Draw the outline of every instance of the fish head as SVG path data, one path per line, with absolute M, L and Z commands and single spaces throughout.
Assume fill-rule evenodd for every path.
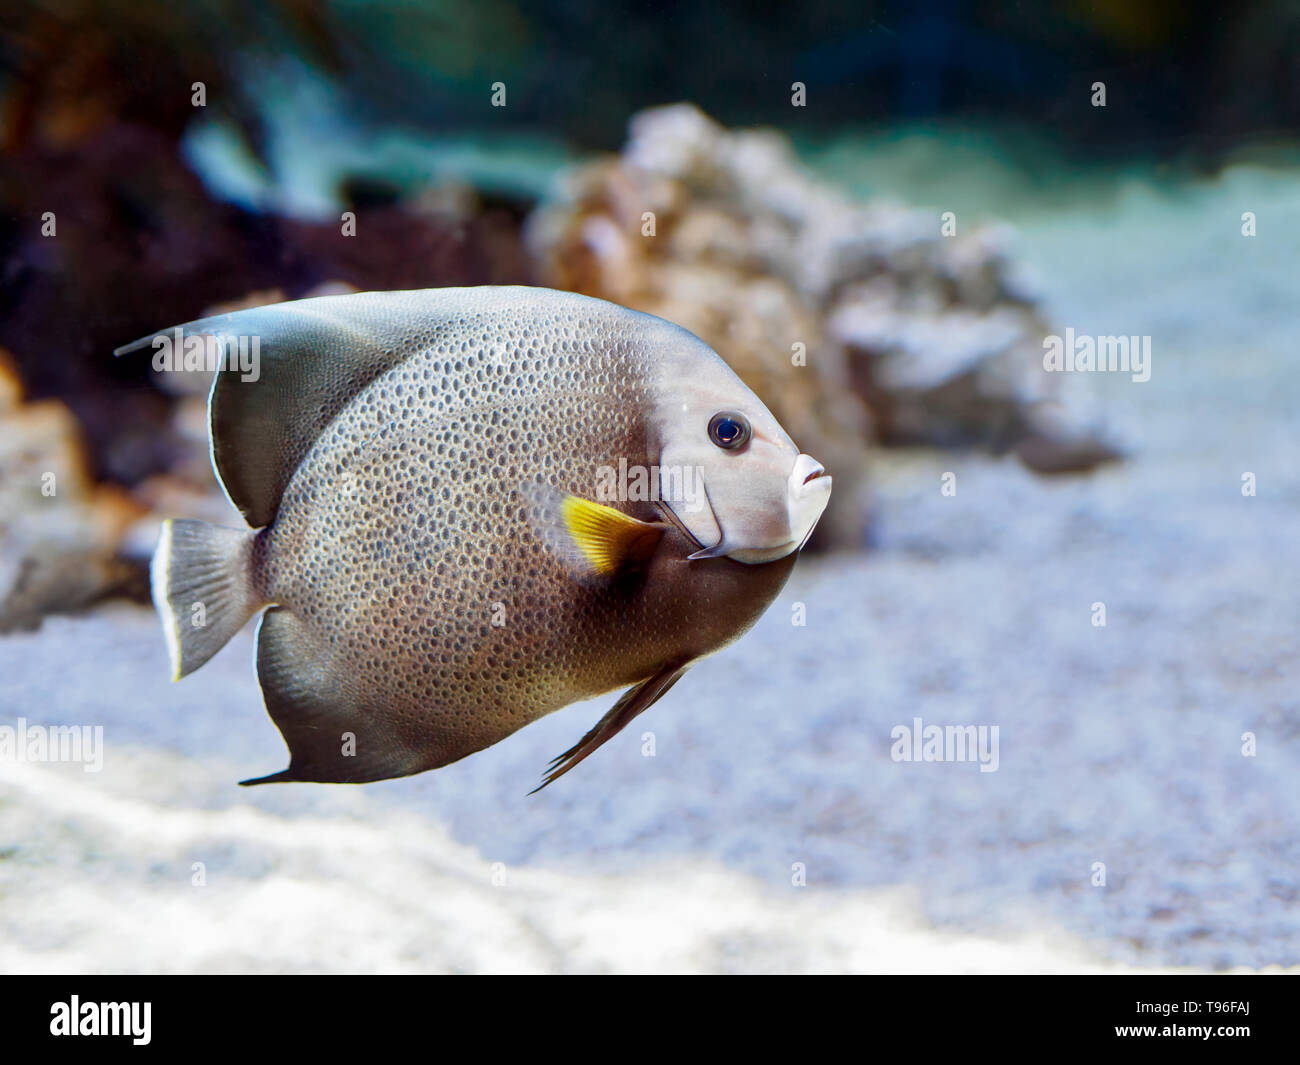
M 753 565 L 777 560 L 801 548 L 825 509 L 833 480 L 812 456 L 802 453 L 767 407 L 713 351 L 692 335 L 685 334 L 709 355 L 670 360 L 679 377 L 659 381 L 649 418 L 652 456 L 658 448 L 660 508 L 702 547 L 690 559 L 724 557 Z

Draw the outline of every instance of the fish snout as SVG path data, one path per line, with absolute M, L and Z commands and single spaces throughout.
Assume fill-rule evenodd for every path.
M 832 478 L 826 474 L 824 467 L 810 455 L 801 453 L 796 459 L 787 482 L 787 501 L 791 530 L 794 534 L 794 540 L 802 546 L 825 510 L 832 489 Z
M 824 467 L 811 456 L 807 454 L 801 453 L 796 458 L 789 480 L 792 490 L 801 489 L 814 480 L 822 478 L 825 474 Z

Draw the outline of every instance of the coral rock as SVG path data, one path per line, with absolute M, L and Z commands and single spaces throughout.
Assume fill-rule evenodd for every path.
M 1049 330 L 1034 307 L 1033 296 L 1008 256 L 1009 232 L 1003 227 L 970 228 L 946 238 L 934 213 L 881 202 L 857 204 L 801 167 L 785 137 L 771 131 L 728 131 L 688 104 L 635 115 L 622 156 L 594 161 L 565 176 L 552 197 L 529 218 L 524 237 L 538 261 L 541 283 L 608 299 L 676 321 L 710 343 L 771 408 L 802 448 L 820 458 L 836 477 L 836 499 L 820 529 L 822 543 L 861 540 L 863 459 L 871 442 L 1014 449 L 1031 468 L 1046 472 L 1087 468 L 1117 453 L 1068 414 L 1061 377 L 1041 369 L 1041 340 Z

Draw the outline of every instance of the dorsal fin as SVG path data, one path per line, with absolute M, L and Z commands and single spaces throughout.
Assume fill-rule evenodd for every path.
M 429 346 L 447 329 L 501 334 L 503 327 L 526 329 L 531 320 L 554 326 L 557 316 L 594 318 L 640 334 L 657 319 L 590 297 L 524 286 L 483 286 L 322 296 L 217 315 L 155 333 L 117 349 L 117 356 L 148 347 L 162 337 L 215 335 L 229 337 L 228 348 L 244 337 L 258 337 L 260 375 L 257 381 L 243 381 L 238 368 L 225 368 L 215 375 L 208 405 L 214 469 L 229 497 L 254 529 L 271 523 L 293 473 L 324 430 L 359 393 L 388 370 Z
M 243 337 L 250 353 L 257 337 L 257 380 L 247 380 L 236 365 L 216 372 L 208 401 L 213 466 L 231 501 L 255 529 L 269 524 L 274 518 L 287 483 L 323 430 L 361 390 L 418 349 L 413 342 L 421 330 L 449 317 L 449 301 L 428 292 L 422 306 L 409 291 L 326 296 L 242 310 L 201 319 L 178 327 L 182 337 L 213 335 L 225 337 L 227 350 L 236 350 Z M 118 356 L 152 345 L 156 338 L 175 334 L 170 328 L 117 349 Z

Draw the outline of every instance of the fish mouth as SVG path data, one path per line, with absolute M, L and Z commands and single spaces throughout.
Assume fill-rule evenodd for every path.
M 832 487 L 832 479 L 826 472 L 823 466 L 809 455 L 801 453 L 796 459 L 788 480 L 788 507 L 790 528 L 794 536 L 793 550 L 802 549 L 822 515 L 828 503 Z
M 812 459 L 812 466 L 805 475 L 801 484 L 805 486 L 814 480 L 825 476 L 825 471 L 823 466 Z M 808 456 L 799 456 L 803 458 Z
M 793 512 L 802 502 L 814 500 L 820 496 L 829 496 L 832 484 L 832 478 L 826 474 L 824 467 L 809 455 L 800 453 L 796 459 L 788 480 L 788 492 Z

